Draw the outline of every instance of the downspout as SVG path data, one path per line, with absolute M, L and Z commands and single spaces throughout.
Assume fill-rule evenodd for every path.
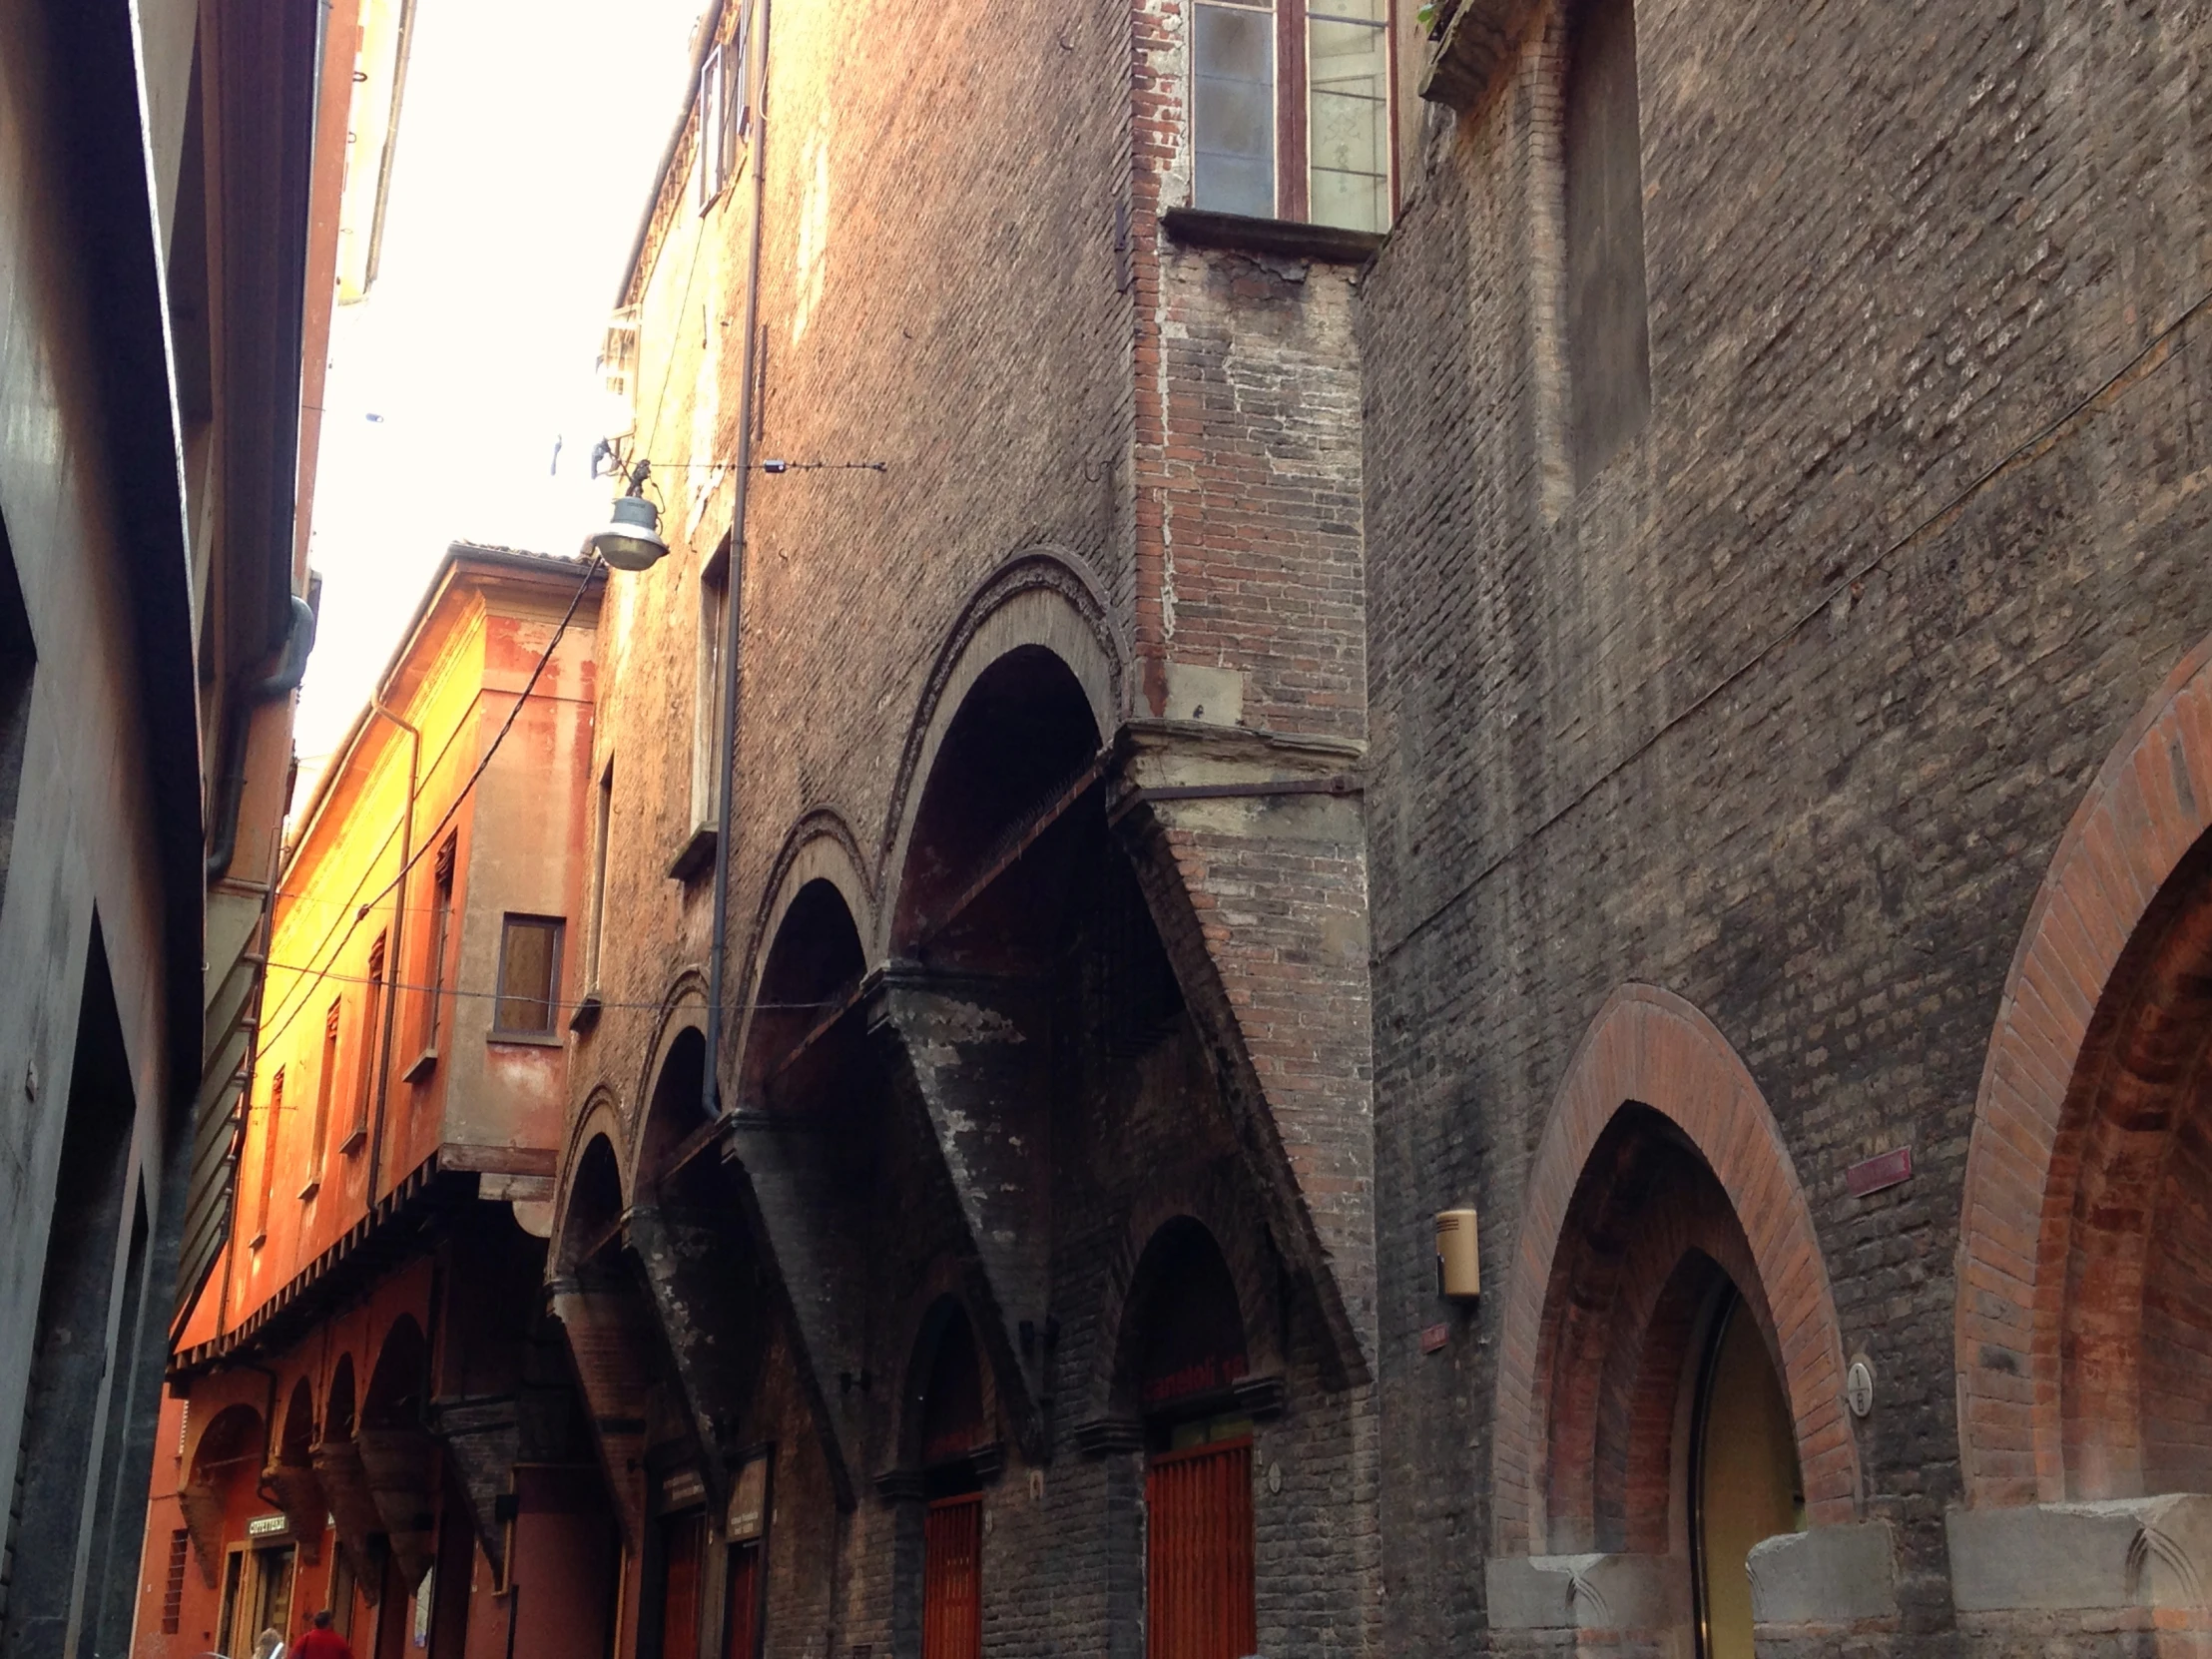
M 206 855 L 205 876 L 210 885 L 226 877 L 235 855 L 240 812 L 246 779 L 248 730 L 254 711 L 265 704 L 291 693 L 299 686 L 315 639 L 316 611 L 306 598 L 295 595 L 290 598 L 291 620 L 277 668 L 267 679 L 236 688 L 224 740 L 225 770 L 219 784 L 214 837 Z
M 379 1039 L 377 1089 L 372 1120 L 365 1203 L 372 1214 L 377 1200 L 385 1130 L 391 1062 L 391 1048 L 398 998 L 396 992 L 403 979 L 400 969 L 405 899 L 404 877 L 411 859 L 411 832 L 417 793 L 421 738 L 419 729 L 397 716 L 383 702 L 380 692 L 370 703 L 370 711 L 404 733 L 410 741 L 408 782 L 400 829 L 399 871 L 383 968 L 388 989 L 383 998 L 382 1027 Z
M 279 1381 L 276 1371 L 249 1362 L 237 1362 L 237 1369 L 258 1373 L 266 1379 L 265 1441 L 261 1468 L 255 1471 L 257 1497 L 274 1504 L 276 1499 L 267 1490 L 264 1474 L 275 1458 L 276 1435 L 275 1416 Z
M 703 1106 L 709 1122 L 721 1115 L 719 1076 L 723 1031 L 731 865 L 742 641 L 747 508 L 752 470 L 760 306 L 760 278 L 764 233 L 768 74 L 771 0 L 761 0 L 754 57 L 757 92 L 753 100 L 752 209 L 744 325 L 743 375 L 738 406 L 738 442 L 721 699 L 717 830 Z

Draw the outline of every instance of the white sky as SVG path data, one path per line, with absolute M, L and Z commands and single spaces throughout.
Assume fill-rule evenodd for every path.
M 588 478 L 590 448 L 609 422 L 594 362 L 655 168 L 686 95 L 691 33 L 706 0 L 418 0 L 377 277 L 365 300 L 336 310 L 309 559 L 324 579 L 318 636 L 301 691 L 295 739 L 301 762 L 296 807 L 365 700 L 449 541 L 466 539 L 569 555 L 605 515 L 615 486 Z

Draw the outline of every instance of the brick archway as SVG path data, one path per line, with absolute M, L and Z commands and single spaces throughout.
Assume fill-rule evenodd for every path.
M 2126 1069 L 2142 1010 L 2115 1006 L 2155 994 L 2160 977 L 2174 978 L 2172 877 L 2212 828 L 2212 638 L 2190 652 L 2122 735 L 2062 836 L 2027 918 L 1998 1009 L 1978 1091 L 1964 1184 L 1954 1323 L 1961 1466 L 1967 1503 L 1976 1508 L 2047 1502 L 2124 1487 L 2129 1445 L 2084 1447 L 2069 1429 L 2068 1310 L 2069 1275 L 2095 1286 L 2102 1276 L 2141 1288 L 2141 1264 L 2105 1260 L 2076 1218 L 2077 1199 L 2095 1183 L 2117 1180 L 2140 1154 L 2117 1146 L 2108 1102 L 2112 1067 Z M 2133 1343 L 2105 1344 L 2122 1366 L 2083 1409 L 2133 1413 Z
M 1711 1022 L 1684 1000 L 1654 986 L 1630 983 L 1614 991 L 1584 1037 L 1551 1112 L 1531 1170 L 1506 1296 L 1498 1376 L 1498 1404 L 1493 1455 L 1493 1548 L 1500 1556 L 1544 1552 L 1550 1433 L 1547 1329 L 1557 1325 L 1553 1273 L 1573 1201 L 1598 1142 L 1626 1106 L 1642 1106 L 1684 1134 L 1724 1193 L 1749 1257 L 1741 1270 L 1757 1282 L 1740 1288 L 1768 1313 L 1795 1425 L 1809 1521 L 1819 1527 L 1856 1519 L 1860 1471 L 1842 1400 L 1843 1351 L 1835 1309 L 1810 1211 L 1770 1109 L 1740 1058 Z

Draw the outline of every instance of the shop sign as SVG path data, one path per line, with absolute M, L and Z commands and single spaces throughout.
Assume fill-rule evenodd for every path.
M 289 1529 L 288 1517 L 280 1512 L 252 1517 L 247 1521 L 246 1534 L 249 1539 L 260 1539 L 285 1535 Z

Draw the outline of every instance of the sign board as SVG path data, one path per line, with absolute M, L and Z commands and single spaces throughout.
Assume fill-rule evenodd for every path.
M 1911 1177 L 1913 1170 L 1911 1147 L 1899 1147 L 1853 1165 L 1846 1172 L 1847 1189 L 1852 1197 L 1862 1198 L 1902 1183 Z
M 246 1534 L 249 1539 L 258 1539 L 284 1536 L 289 1532 L 289 1520 L 285 1514 L 279 1512 L 251 1517 L 247 1522 Z
M 1448 1343 L 1448 1326 L 1440 1323 L 1424 1327 L 1420 1334 L 1420 1352 L 1425 1355 L 1432 1355 L 1441 1351 Z
M 728 1520 L 728 1537 L 733 1543 L 759 1539 L 765 1533 L 769 1457 L 765 1452 L 752 1455 L 739 1471 L 733 1491 Z
M 686 1467 L 673 1470 L 662 1478 L 662 1507 L 671 1510 L 681 1509 L 703 1502 L 705 1495 L 704 1477 L 697 1468 Z

